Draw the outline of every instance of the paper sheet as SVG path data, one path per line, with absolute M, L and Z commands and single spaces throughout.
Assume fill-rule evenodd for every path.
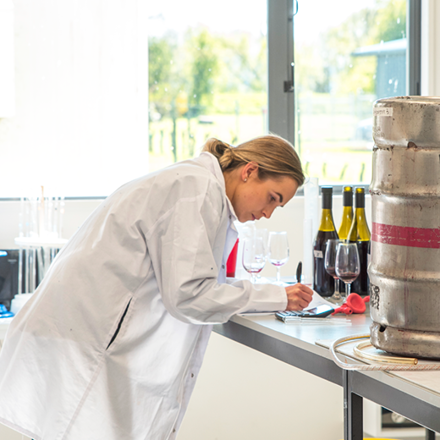
M 313 291 L 313 295 L 311 303 L 303 310 L 307 310 L 312 309 L 320 305 L 328 305 L 332 307 L 333 308 L 335 308 L 335 305 L 321 296 L 315 291 Z
M 335 308 L 335 305 L 325 299 L 321 296 L 315 291 L 313 291 L 312 301 L 310 303 L 304 310 L 307 310 L 312 309 L 320 305 L 328 305 L 334 308 Z M 243 316 L 255 316 L 272 315 L 276 312 L 245 312 L 238 315 Z

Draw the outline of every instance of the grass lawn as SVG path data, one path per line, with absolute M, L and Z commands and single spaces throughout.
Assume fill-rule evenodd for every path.
M 328 183 L 357 182 L 369 183 L 371 179 L 372 141 L 354 140 L 355 129 L 357 121 L 353 115 L 335 114 L 337 115 L 302 115 L 301 119 L 297 125 L 298 137 L 296 144 L 308 176 L 319 177 L 321 183 Z M 176 145 L 173 145 L 173 122 L 169 119 L 149 123 L 150 143 L 149 170 L 153 171 L 173 163 L 175 159 L 180 160 L 191 158 L 198 154 L 204 143 L 210 137 L 216 137 L 229 143 L 236 144 L 265 133 L 267 129 L 265 125 L 265 117 L 261 114 L 241 115 L 208 115 L 189 121 L 183 117 L 176 120 Z

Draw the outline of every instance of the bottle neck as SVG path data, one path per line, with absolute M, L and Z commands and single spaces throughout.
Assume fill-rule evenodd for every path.
M 365 219 L 365 209 L 364 207 L 360 207 L 356 206 L 355 211 L 355 215 L 358 220 L 360 218 Z
M 342 219 L 338 233 L 340 239 L 343 240 L 347 239 L 351 226 L 353 218 L 353 211 L 352 206 L 344 206 L 343 208 Z
M 359 208 L 365 209 L 365 194 L 362 192 L 356 192 L 355 197 L 355 205 L 356 209 Z
M 327 193 L 323 193 L 322 196 L 322 209 L 325 210 L 332 210 L 332 194 Z
M 351 192 L 345 191 L 344 190 L 343 197 L 343 208 L 348 207 L 352 208 L 353 204 L 353 196 Z
M 319 230 L 325 232 L 330 231 L 334 231 L 336 230 L 334 224 L 332 213 L 331 209 L 323 208 L 322 211 L 321 220 Z
M 365 211 L 364 207 L 356 207 L 351 227 L 348 238 L 350 242 L 363 241 L 370 241 L 371 235 L 366 219 Z

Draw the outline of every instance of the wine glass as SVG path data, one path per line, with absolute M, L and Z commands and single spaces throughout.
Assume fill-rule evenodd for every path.
M 344 301 L 344 296 L 341 295 L 339 289 L 339 278 L 335 271 L 335 264 L 338 245 L 344 241 L 337 239 L 329 239 L 326 244 L 326 247 L 324 264 L 326 272 L 334 278 L 335 286 L 335 290 L 333 295 L 328 299 L 337 305 L 341 305 Z
M 356 243 L 340 243 L 337 248 L 337 251 L 335 263 L 335 270 L 337 275 L 345 284 L 346 296 L 345 294 L 346 299 L 350 294 L 351 284 L 358 276 L 360 272 L 360 263 L 358 249 Z
M 260 272 L 265 265 L 266 261 L 266 255 L 265 250 L 264 243 L 261 237 L 249 237 L 244 240 L 243 247 L 243 255 L 242 259 L 243 263 L 243 266 L 247 272 L 251 274 L 251 281 L 254 285 L 256 282 L 256 274 Z
M 287 262 L 289 258 L 289 248 L 287 236 L 287 232 L 270 232 L 269 237 L 269 260 L 272 265 L 276 266 L 277 269 L 276 280 L 273 284 L 284 286 L 286 284 L 281 281 L 280 274 L 280 270 L 281 266 Z
M 254 233 L 255 235 L 254 236 L 262 238 L 263 242 L 265 258 L 267 262 L 268 254 L 268 238 L 269 234 L 268 229 L 262 228 L 264 229 L 255 229 Z M 262 283 L 261 273 L 258 273 L 256 277 L 257 277 L 257 283 Z

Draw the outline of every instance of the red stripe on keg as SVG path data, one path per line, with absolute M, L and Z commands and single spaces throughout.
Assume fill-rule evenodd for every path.
M 440 230 L 438 229 L 407 227 L 403 227 L 399 226 L 382 224 L 373 222 L 372 233 L 372 240 L 376 242 L 387 244 L 410 247 L 440 249 Z

